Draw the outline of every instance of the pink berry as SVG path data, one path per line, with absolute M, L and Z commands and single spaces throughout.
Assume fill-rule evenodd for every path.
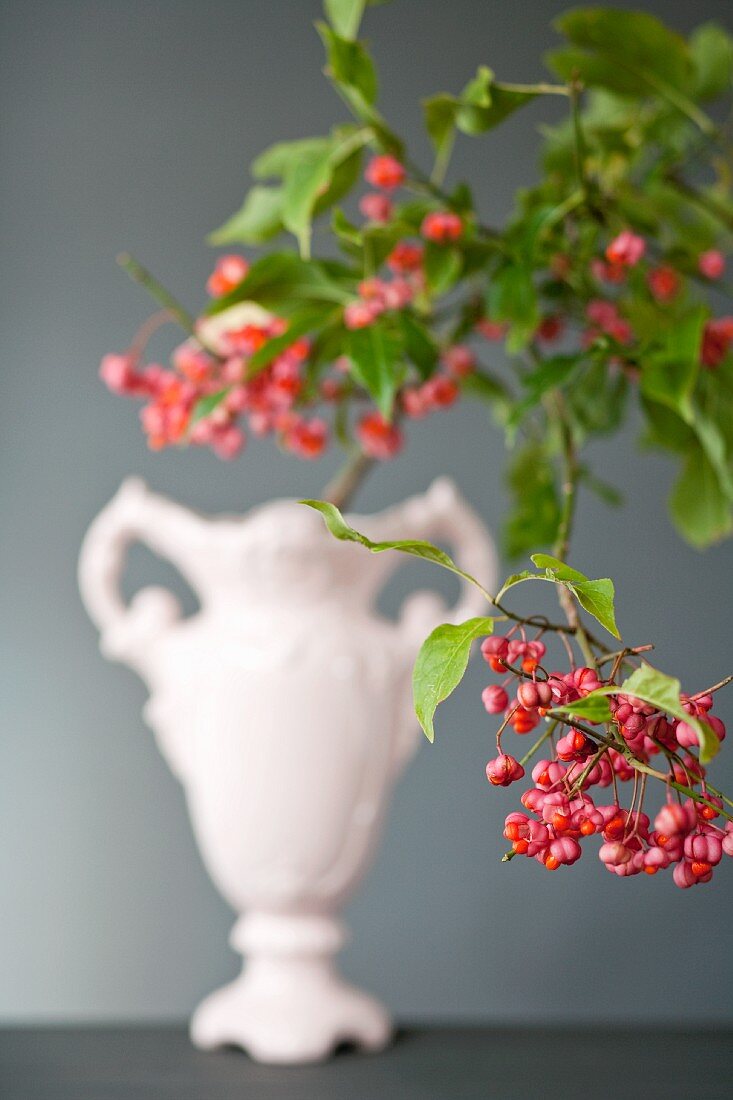
M 456 377 L 461 378 L 470 374 L 474 371 L 476 363 L 475 357 L 471 349 L 465 345 L 456 344 L 449 347 L 445 350 L 441 358 L 443 365 L 450 374 Z
M 556 860 L 560 864 L 571 865 L 577 861 L 582 855 L 582 850 L 580 845 L 573 837 L 565 836 L 556 839 L 551 842 L 549 846 L 549 850 L 550 856 Z
M 721 840 L 715 835 L 698 834 L 687 835 L 684 844 L 684 854 L 688 860 L 702 862 L 712 866 L 720 862 L 723 853 Z
M 630 267 L 636 265 L 645 253 L 646 247 L 644 239 L 629 230 L 624 230 L 607 246 L 605 254 L 609 263 Z
M 211 297 L 222 297 L 234 289 L 247 275 L 249 268 L 249 262 L 239 255 L 223 255 L 217 261 L 215 267 L 206 284 L 207 290 Z
M 300 458 L 312 460 L 320 457 L 326 447 L 328 435 L 326 422 L 319 418 L 308 420 L 297 420 L 285 434 L 284 443 L 286 447 Z
M 475 328 L 486 340 L 495 341 L 503 340 L 506 333 L 506 326 L 500 323 L 494 322 L 488 319 L 481 319 L 476 322 Z
M 491 635 L 483 640 L 480 647 L 482 655 L 487 662 L 492 659 L 503 660 L 507 657 L 509 646 L 508 640 L 504 636 L 498 635 Z
M 128 354 L 115 354 L 111 353 L 104 356 L 101 362 L 99 372 L 100 378 L 114 394 L 132 396 L 138 392 L 142 377 L 136 372 L 132 356 Z
M 394 157 L 388 154 L 373 156 L 365 170 L 364 177 L 369 184 L 384 190 L 393 190 L 401 186 L 405 179 L 405 170 L 402 164 Z
M 720 366 L 726 357 L 733 339 L 733 317 L 721 317 L 712 319 L 706 322 L 703 332 L 703 339 L 701 353 L 701 363 L 709 369 L 714 369 Z
M 607 865 L 614 866 L 628 862 L 631 859 L 632 853 L 629 848 L 619 841 L 611 841 L 603 844 L 599 850 L 599 859 Z
M 392 216 L 393 210 L 393 205 L 390 199 L 385 195 L 378 193 L 368 193 L 359 200 L 359 209 L 362 215 L 369 220 L 379 224 L 383 224 L 389 222 Z
M 238 427 L 229 425 L 223 428 L 215 433 L 211 441 L 211 446 L 218 457 L 224 460 L 231 460 L 237 457 L 243 449 L 245 444 L 245 435 Z
M 488 762 L 486 766 L 486 775 L 491 784 L 497 786 L 507 786 L 520 779 L 525 775 L 524 769 L 514 757 L 505 754 L 501 754 L 494 759 Z
M 402 241 L 397 244 L 387 258 L 386 262 L 388 267 L 397 274 L 405 274 L 417 272 L 421 269 L 424 255 L 423 245 Z
M 709 279 L 714 280 L 720 279 L 725 270 L 725 257 L 719 250 L 714 249 L 703 252 L 698 258 L 698 269 L 702 275 Z
M 367 301 L 360 300 L 349 303 L 344 310 L 344 324 L 347 329 L 353 330 L 367 327 L 372 324 L 381 311 L 379 308 L 375 308 L 374 304 Z
M 433 211 L 425 216 L 421 226 L 421 235 L 428 240 L 440 244 L 450 243 L 459 239 L 463 232 L 463 224 L 461 218 L 455 213 L 448 211 Z
M 519 701 L 525 708 L 530 709 L 541 707 L 549 707 L 552 702 L 552 690 L 550 685 L 546 682 L 525 681 L 518 686 L 517 693 L 517 697 Z
M 542 320 L 539 325 L 537 331 L 537 337 L 546 342 L 552 342 L 558 339 L 562 335 L 564 328 L 564 323 L 562 317 L 555 315 L 549 315 Z
M 504 712 L 508 706 L 509 700 L 508 695 L 504 688 L 498 685 L 489 685 L 482 691 L 482 702 L 487 712 L 491 714 L 496 714 Z
M 382 460 L 391 459 L 399 453 L 403 445 L 403 437 L 399 428 L 395 424 L 388 422 L 378 411 L 363 416 L 356 426 L 356 435 L 364 453 L 370 457 Z
M 686 834 L 695 826 L 696 816 L 693 803 L 689 800 L 685 803 L 669 802 L 660 810 L 655 819 L 655 830 L 667 837 L 677 834 Z
M 663 265 L 653 269 L 648 273 L 647 282 L 652 296 L 659 302 L 668 302 L 674 299 L 679 293 L 681 286 L 681 278 L 675 269 L 667 265 Z

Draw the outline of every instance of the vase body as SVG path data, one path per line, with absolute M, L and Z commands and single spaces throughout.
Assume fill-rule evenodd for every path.
M 336 914 L 365 871 L 378 841 L 393 784 L 420 740 L 411 704 L 411 667 L 422 639 L 437 623 L 482 613 L 482 602 L 467 585 L 453 610 L 429 591 L 409 596 L 396 623 L 375 612 L 374 601 L 400 555 L 371 555 L 363 548 L 333 540 L 319 515 L 293 501 L 272 501 L 243 517 L 205 518 L 150 492 L 140 481 L 128 481 L 93 523 L 85 539 L 80 562 L 80 588 L 89 613 L 100 629 L 103 654 L 132 666 L 144 679 L 151 693 L 144 714 L 170 767 L 183 784 L 197 844 L 215 885 L 238 915 L 231 944 L 246 957 L 242 975 L 199 1005 L 190 1024 L 193 1042 L 204 1049 L 234 1043 L 261 1061 L 292 1063 L 323 1059 L 343 1040 L 377 1050 L 390 1039 L 390 1019 L 378 1001 L 342 981 L 333 962 L 345 935 Z M 354 524 L 372 538 L 437 538 L 452 545 L 463 567 L 493 584 L 494 550 L 483 526 L 445 479 L 430 490 L 376 516 L 355 517 Z M 200 610 L 183 619 L 175 596 L 160 588 L 144 589 L 126 606 L 117 587 L 129 543 L 139 540 L 174 563 L 200 598 Z

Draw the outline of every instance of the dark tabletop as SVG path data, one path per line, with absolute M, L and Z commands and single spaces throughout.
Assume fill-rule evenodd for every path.
M 345 1050 L 324 1066 L 276 1068 L 257 1065 L 240 1052 L 227 1050 L 212 1054 L 194 1051 L 182 1028 L 155 1027 L 12 1029 L 0 1030 L 0 1099 L 5 1100 L 241 1100 L 418 1100 L 560 1100 L 692 1100 L 730 1100 L 733 1096 L 733 1032 L 720 1030 L 683 1031 L 675 1030 L 586 1030 L 570 1027 L 554 1030 L 524 1030 L 516 1028 L 421 1028 L 403 1031 L 390 1051 L 375 1056 Z

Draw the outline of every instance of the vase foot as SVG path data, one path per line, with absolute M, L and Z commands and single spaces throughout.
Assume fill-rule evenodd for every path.
M 194 1012 L 190 1027 L 191 1041 L 200 1049 L 209 1050 L 228 1045 L 240 1047 L 258 1062 L 274 1064 L 304 1064 L 326 1060 L 341 1043 L 352 1043 L 366 1051 L 380 1051 L 388 1045 L 392 1036 L 392 1023 L 386 1011 L 375 999 L 344 982 L 333 973 L 314 981 L 295 974 L 296 982 L 278 982 L 269 989 L 259 981 L 251 981 L 246 974 L 207 997 Z

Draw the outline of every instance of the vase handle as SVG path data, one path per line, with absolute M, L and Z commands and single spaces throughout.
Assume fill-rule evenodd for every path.
M 458 491 L 454 483 L 448 478 L 438 478 L 424 495 L 407 503 L 406 517 L 409 537 L 436 541 L 447 546 L 458 566 L 467 573 L 473 576 L 490 592 L 495 585 L 497 572 L 497 557 L 493 540 L 480 518 Z M 450 608 L 440 607 L 439 617 L 432 625 L 447 621 L 457 623 L 474 616 L 491 614 L 491 607 L 482 593 L 467 580 L 460 577 L 461 590 L 457 602 Z M 424 597 L 425 593 L 417 592 L 406 600 L 403 618 L 410 615 L 410 605 L 416 600 Z
M 125 480 L 116 494 L 93 521 L 84 539 L 79 559 L 78 578 L 82 600 L 90 617 L 100 631 L 100 646 L 104 655 L 111 659 L 123 661 L 144 674 L 148 649 L 181 615 L 180 605 L 174 594 L 162 587 L 147 587 L 138 592 L 129 605 L 123 600 L 120 589 L 120 579 L 125 566 L 129 547 L 137 541 L 147 544 L 156 552 L 169 556 L 153 533 L 156 523 L 155 509 L 159 503 L 166 507 L 176 507 L 150 493 L 142 479 L 131 478 Z

